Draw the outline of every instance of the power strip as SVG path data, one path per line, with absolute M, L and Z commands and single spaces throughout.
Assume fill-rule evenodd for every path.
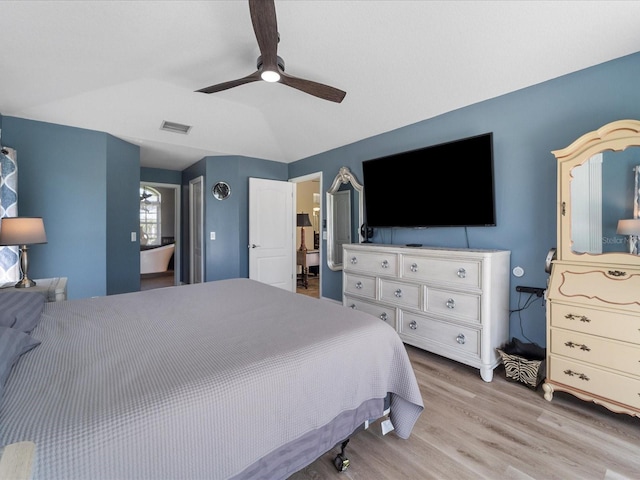
M 528 293 L 537 295 L 538 297 L 542 297 L 544 294 L 545 289 L 543 288 L 534 287 L 522 286 L 516 286 L 516 291 L 522 293 Z

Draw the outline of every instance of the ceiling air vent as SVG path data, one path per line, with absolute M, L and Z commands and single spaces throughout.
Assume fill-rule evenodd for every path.
M 188 134 L 192 126 L 167 121 L 163 121 L 160 129 L 171 132 L 184 134 Z

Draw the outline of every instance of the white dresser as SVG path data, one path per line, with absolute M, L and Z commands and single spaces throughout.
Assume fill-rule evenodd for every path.
M 616 223 L 638 214 L 638 199 L 627 186 L 633 185 L 633 166 L 640 164 L 640 121 L 623 120 L 609 124 L 582 136 L 565 149 L 553 152 L 558 161 L 558 234 L 557 257 L 552 263 L 550 280 L 547 292 L 547 373 L 543 387 L 546 399 L 551 401 L 555 391 L 569 392 L 579 398 L 602 405 L 613 411 L 640 417 L 640 258 L 634 246 L 624 234 L 617 234 Z M 624 216 L 617 210 L 612 218 L 602 199 L 614 199 L 613 203 L 624 207 Z M 590 180 L 584 185 L 578 182 L 587 167 L 591 177 L 607 176 L 608 182 Z M 581 234 L 584 230 L 591 241 L 582 241 Z M 585 215 L 598 210 L 598 216 Z M 619 176 L 611 175 L 612 171 L 621 172 Z
M 483 380 L 490 382 L 493 377 L 493 370 L 501 361 L 495 349 L 509 340 L 509 284 L 510 252 L 502 250 L 451 249 L 369 244 L 352 244 L 343 246 L 343 305 L 372 314 L 395 328 L 404 342 L 479 369 Z

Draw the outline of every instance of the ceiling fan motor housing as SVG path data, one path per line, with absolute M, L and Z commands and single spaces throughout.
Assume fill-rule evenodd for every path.
M 279 69 L 283 72 L 285 71 L 285 63 L 283 59 L 279 56 L 277 56 L 277 65 Z M 257 59 L 257 70 L 260 71 L 262 67 L 263 64 L 262 59 L 262 55 L 260 55 Z

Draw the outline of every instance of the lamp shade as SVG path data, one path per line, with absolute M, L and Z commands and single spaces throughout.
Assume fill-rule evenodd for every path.
M 308 213 L 298 213 L 297 216 L 297 226 L 300 227 L 307 227 L 312 226 Z
M 5 217 L 0 222 L 0 245 L 9 246 L 47 243 L 47 240 L 42 217 Z
M 640 235 L 640 219 L 624 219 L 618 221 L 617 234 L 624 235 Z

